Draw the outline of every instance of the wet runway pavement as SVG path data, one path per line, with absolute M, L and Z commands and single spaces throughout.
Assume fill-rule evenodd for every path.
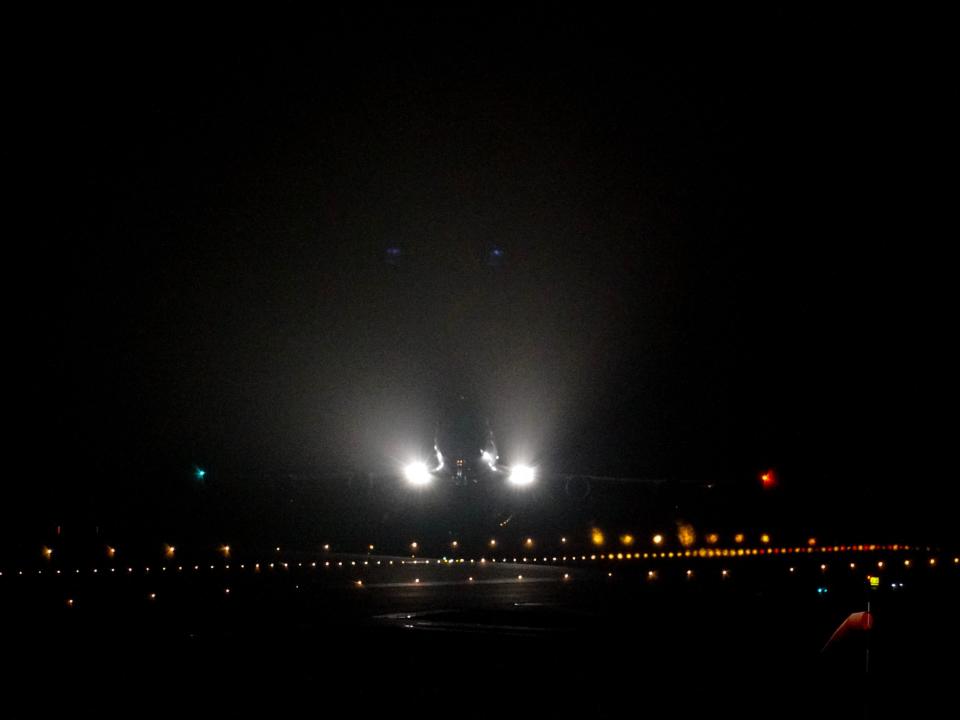
M 860 717 L 865 696 L 883 700 L 884 709 L 943 695 L 951 661 L 933 650 L 956 646 L 958 622 L 943 611 L 957 600 L 960 570 L 945 556 L 934 565 L 916 552 L 909 567 L 900 552 L 806 554 L 792 558 L 764 556 L 549 562 L 464 562 L 380 555 L 334 555 L 257 563 L 237 562 L 158 568 L 98 568 L 99 572 L 0 577 L 5 647 L 18 661 L 6 675 L 4 697 L 28 707 L 31 698 L 47 709 L 96 706 L 107 716 L 180 708 L 291 713 L 306 701 L 318 712 L 344 702 L 361 716 L 373 711 L 462 716 L 616 716 L 639 708 L 728 713 L 749 717 L 796 716 L 815 711 L 828 718 L 836 708 Z M 864 674 L 865 638 L 821 654 L 826 639 L 849 613 L 864 609 L 869 600 L 874 617 L 870 674 Z M 864 575 L 877 572 L 884 585 L 871 591 Z

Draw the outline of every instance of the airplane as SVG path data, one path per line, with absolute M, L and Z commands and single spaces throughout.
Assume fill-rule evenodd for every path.
M 464 395 L 458 395 L 442 414 L 435 433 L 431 461 L 416 460 L 404 466 L 404 475 L 407 481 L 414 485 L 427 485 L 437 478 L 451 479 L 456 485 L 465 485 L 483 480 L 503 480 L 518 487 L 534 483 L 536 475 L 535 468 L 525 464 L 504 465 L 501 461 L 494 435 L 488 421 Z
M 575 500 L 586 500 L 594 486 L 612 484 L 658 487 L 667 483 L 665 478 L 648 478 L 605 476 L 584 473 L 544 472 L 525 462 L 506 463 L 502 461 L 489 421 L 465 395 L 457 395 L 441 414 L 438 422 L 431 451 L 407 463 L 403 468 L 403 476 L 411 486 L 430 486 L 435 480 L 450 481 L 457 486 L 491 482 L 505 487 L 522 488 L 534 485 L 539 481 L 561 486 L 565 494 Z

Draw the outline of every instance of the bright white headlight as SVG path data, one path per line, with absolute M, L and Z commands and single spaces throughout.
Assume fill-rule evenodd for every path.
M 535 472 L 534 468 L 526 465 L 516 465 L 511 468 L 509 476 L 509 481 L 514 484 L 519 485 L 526 485 L 531 483 L 535 478 Z
M 405 478 L 412 484 L 419 485 L 423 485 L 429 483 L 432 477 L 425 463 L 419 462 L 414 462 L 407 465 L 404 469 Z

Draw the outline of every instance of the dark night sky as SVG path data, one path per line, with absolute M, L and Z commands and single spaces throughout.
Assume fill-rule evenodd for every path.
M 614 16 L 585 6 L 582 10 L 368 11 L 276 25 L 251 19 L 210 22 L 134 21 L 119 33 L 105 17 L 30 28 L 4 50 L 8 282 L 6 286 L 13 467 L 33 503 L 73 502 L 116 487 L 148 493 L 145 479 L 196 462 L 225 473 L 373 467 L 430 433 L 443 397 L 461 391 L 483 399 L 503 447 L 567 470 L 665 477 L 746 477 L 771 464 L 799 483 L 828 489 L 833 483 L 893 492 L 914 471 L 932 475 L 926 494 L 946 493 L 945 429 L 934 422 L 930 407 L 952 405 L 946 382 L 943 267 L 925 247 L 926 223 L 943 194 L 933 181 L 944 100 L 936 93 L 942 72 L 910 24 L 835 16 Z M 505 248 L 506 264 L 496 271 L 480 260 L 493 241 Z M 404 247 L 401 267 L 382 262 L 391 243 Z

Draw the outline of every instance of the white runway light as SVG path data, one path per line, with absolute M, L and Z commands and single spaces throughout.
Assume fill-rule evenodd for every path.
M 509 481 L 514 484 L 519 485 L 527 485 L 533 482 L 535 478 L 535 472 L 534 468 L 526 465 L 517 465 L 512 467 L 509 476 Z
M 426 465 L 421 462 L 414 462 L 407 465 L 404 469 L 405 478 L 412 484 L 419 485 L 423 485 L 429 483 L 432 477 Z

